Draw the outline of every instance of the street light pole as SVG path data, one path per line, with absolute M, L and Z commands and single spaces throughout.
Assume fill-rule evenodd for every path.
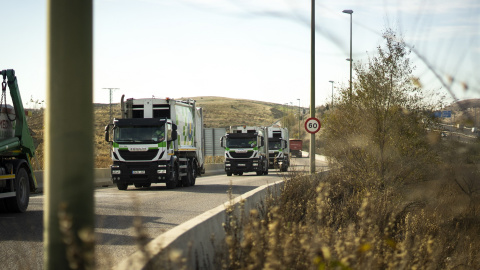
M 332 87 L 332 101 L 331 106 L 333 110 L 333 85 L 334 81 L 330 80 L 329 82 L 331 83 Z
M 297 99 L 299 103 L 298 110 L 299 108 L 298 113 L 298 139 L 300 139 L 300 120 L 301 122 L 300 117 L 300 99 Z
M 352 96 L 352 65 L 353 61 L 352 56 L 352 18 L 353 10 L 344 10 L 341 12 L 348 14 L 350 14 L 350 57 L 351 58 L 347 59 L 350 63 L 350 82 L 349 80 L 350 88 L 349 97 L 351 100 Z

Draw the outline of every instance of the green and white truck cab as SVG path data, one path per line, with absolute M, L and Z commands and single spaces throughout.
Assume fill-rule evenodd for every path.
M 270 127 L 268 130 L 269 152 L 269 168 L 272 169 L 277 168 L 281 171 L 285 173 L 290 165 L 290 160 L 289 138 L 288 128 L 275 127 Z
M 227 176 L 236 175 L 243 175 L 244 172 L 256 172 L 257 175 L 268 174 L 268 149 L 267 128 L 263 127 L 256 127 L 240 126 L 238 127 L 230 127 L 229 131 L 222 137 L 221 142 L 222 147 L 225 149 L 225 171 Z
M 120 190 L 126 190 L 129 184 L 138 187 L 148 187 L 153 183 L 166 183 L 168 188 L 174 188 L 178 186 L 191 186 L 195 184 L 196 177 L 204 172 L 203 121 L 201 109 L 195 107 L 195 102 L 191 100 L 187 101 L 178 101 L 171 99 L 129 99 L 125 102 L 121 98 L 122 114 L 124 118 L 116 119 L 106 127 L 105 139 L 112 143 L 112 155 L 113 165 L 111 166 L 112 180 Z M 110 132 L 114 134 L 110 141 Z

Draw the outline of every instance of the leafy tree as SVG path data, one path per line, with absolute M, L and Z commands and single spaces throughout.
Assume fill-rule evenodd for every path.
M 362 180 L 365 185 L 365 179 L 374 180 L 367 183 L 374 184 L 396 183 L 411 180 L 418 180 L 425 177 L 425 166 L 431 163 L 433 157 L 431 153 L 425 125 L 431 121 L 422 121 L 428 117 L 428 113 L 431 109 L 423 90 L 415 85 L 412 81 L 412 73 L 414 69 L 408 57 L 410 52 L 401 38 L 396 35 L 390 28 L 382 34 L 385 41 L 385 46 L 378 46 L 376 55 L 370 56 L 367 63 L 357 63 L 354 68 L 357 77 L 354 83 L 354 93 L 350 99 L 347 88 L 341 92 L 339 102 L 335 109 L 326 120 L 325 128 L 326 154 L 351 176 Z

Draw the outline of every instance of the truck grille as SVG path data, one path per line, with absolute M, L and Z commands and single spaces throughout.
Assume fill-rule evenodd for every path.
M 128 150 L 120 150 L 118 151 L 121 157 L 125 160 L 153 160 L 157 154 L 159 150 L 160 149 L 152 149 L 145 152 L 132 152 Z
M 233 158 L 251 158 L 253 153 L 255 152 L 240 153 L 232 152 L 230 152 L 230 156 Z

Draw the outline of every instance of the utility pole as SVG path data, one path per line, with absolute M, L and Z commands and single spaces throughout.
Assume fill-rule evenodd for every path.
M 298 110 L 299 108 L 298 113 L 298 139 L 300 139 L 300 124 L 301 120 L 300 107 L 300 99 L 297 99 L 299 103 Z
M 118 88 L 102 88 L 104 89 L 108 89 L 110 93 L 109 94 L 109 98 L 110 96 L 109 100 L 110 112 L 109 114 L 110 118 L 109 123 L 113 122 L 112 121 L 112 101 L 113 91 L 120 89 Z
M 331 83 L 332 87 L 332 94 L 331 107 L 333 110 L 333 87 L 334 81 L 330 80 L 329 82 Z

